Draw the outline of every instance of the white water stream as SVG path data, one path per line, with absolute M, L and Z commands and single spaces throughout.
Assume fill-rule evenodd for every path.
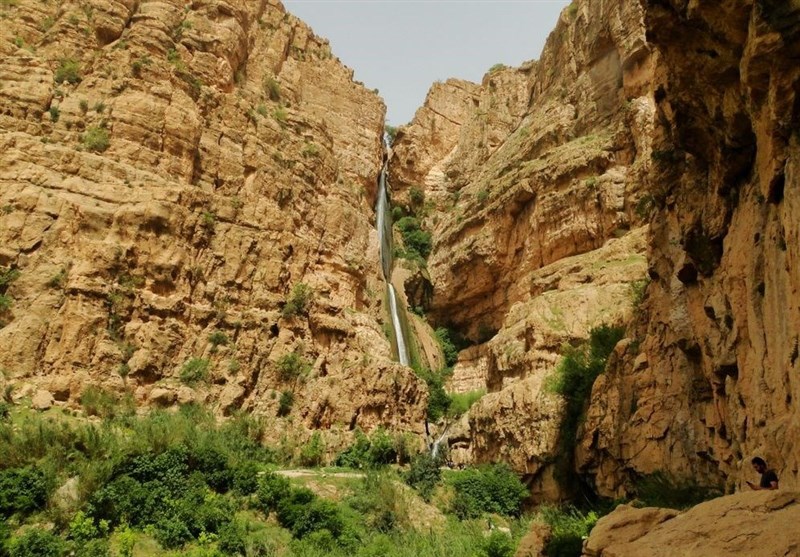
M 389 305 L 398 353 L 399 362 L 403 365 L 409 365 L 409 355 L 400 320 L 397 297 L 396 292 L 391 282 L 393 262 L 392 231 L 391 214 L 388 200 L 387 185 L 387 167 L 385 163 L 380 175 L 378 197 L 376 209 L 377 219 L 377 229 L 379 236 L 381 262 L 384 276 L 387 286 Z

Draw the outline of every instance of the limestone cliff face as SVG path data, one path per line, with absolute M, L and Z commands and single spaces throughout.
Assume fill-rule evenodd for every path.
M 675 0 L 646 3 L 648 36 L 658 59 L 653 86 L 657 111 L 650 192 L 654 205 L 648 254 L 651 283 L 647 291 L 646 310 L 632 331 L 638 351 L 629 345 L 595 385 L 579 463 L 604 494 L 621 494 L 637 474 L 665 470 L 682 477 L 734 487 L 753 475 L 748 460 L 762 454 L 780 474 L 782 488 L 798 487 L 800 412 L 797 407 L 800 394 L 800 259 L 800 65 L 800 7 L 797 2 L 735 1 L 713 6 Z
M 0 365 L 12 385 L 35 384 L 50 390 L 58 400 L 75 402 L 88 384 L 132 389 L 139 401 L 166 404 L 196 400 L 213 402 L 226 412 L 239 408 L 274 415 L 279 390 L 295 391 L 295 414 L 307 428 L 369 428 L 379 423 L 418 431 L 424 422 L 425 390 L 410 371 L 390 362 L 389 345 L 380 328 L 382 290 L 372 209 L 382 152 L 384 105 L 378 96 L 352 81 L 352 72 L 331 55 L 329 45 L 274 0 L 177 2 L 135 0 L 45 3 L 24 0 L 3 4 L 0 43 L 0 265 L 20 273 L 4 293 L 14 301 L 2 315 Z M 302 379 L 281 379 L 275 362 L 295 351 L 311 368 Z M 295 285 L 303 283 L 314 289 L 307 313 L 282 311 Z M 185 363 L 194 357 L 208 362 L 207 381 L 188 386 L 178 380 Z
M 478 328 L 498 329 L 510 307 L 530 294 L 525 276 L 556 260 L 595 249 L 636 223 L 635 207 L 642 174 L 649 161 L 646 139 L 654 111 L 643 76 L 649 62 L 640 7 L 635 3 L 577 3 L 565 12 L 555 31 L 551 35 L 540 60 L 517 69 L 501 68 L 488 73 L 480 86 L 453 81 L 435 85 L 410 126 L 400 129 L 391 158 L 391 184 L 400 199 L 410 186 L 424 187 L 426 199 L 437 207 L 427 224 L 434 232 L 434 247 L 429 266 L 434 293 L 430 312 L 435 321 L 454 324 L 477 338 Z
M 527 478 L 538 497 L 556 499 L 563 494 L 553 480 L 553 462 L 557 455 L 563 402 L 545 389 L 545 378 L 554 370 L 562 344 L 587 337 L 590 329 L 601 324 L 622 324 L 632 316 L 631 283 L 645 277 L 646 228 L 637 207 L 644 194 L 644 177 L 649 170 L 654 104 L 648 81 L 652 62 L 645 38 L 644 13 L 636 2 L 578 2 L 564 11 L 539 60 L 516 68 L 493 68 L 479 85 L 452 80 L 434 86 L 410 125 L 399 130 L 390 158 L 391 182 L 395 199 L 406 203 L 414 186 L 424 191 L 427 215 L 422 223 L 433 232 L 433 251 L 427 264 L 433 293 L 427 312 L 432 321 L 454 327 L 482 344 L 462 352 L 448 389 L 457 393 L 484 388 L 489 392 L 449 434 L 452 459 L 462 462 L 506 461 Z

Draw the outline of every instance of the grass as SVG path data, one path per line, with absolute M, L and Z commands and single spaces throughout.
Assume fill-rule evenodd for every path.
M 99 126 L 91 126 L 82 137 L 82 141 L 83 145 L 87 150 L 98 153 L 102 153 L 109 148 L 110 144 L 108 131 L 104 128 Z
M 66 58 L 61 60 L 57 69 L 54 75 L 54 79 L 57 84 L 67 83 L 70 84 L 76 84 L 81 82 L 80 69 L 80 63 L 76 60 L 72 58 Z

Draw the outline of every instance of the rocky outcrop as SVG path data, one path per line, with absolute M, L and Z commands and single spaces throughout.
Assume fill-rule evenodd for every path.
M 754 493 L 741 493 L 708 501 L 682 513 L 668 509 L 646 508 L 640 509 L 622 505 L 598 522 L 584 546 L 583 557 L 670 557 L 676 555 L 691 557 L 721 557 L 746 556 L 781 557 L 800 554 L 800 539 L 796 535 L 796 525 L 800 517 L 800 495 L 796 493 L 767 491 Z
M 424 193 L 422 225 L 432 232 L 433 248 L 427 267 L 433 293 L 424 308 L 432 321 L 456 329 L 480 344 L 462 352 L 447 388 L 456 393 L 481 389 L 489 391 L 449 433 L 451 456 L 457 462 L 506 461 L 527 478 L 538 498 L 559 499 L 563 494 L 553 479 L 553 463 L 557 454 L 563 402 L 545 388 L 545 379 L 555 368 L 563 344 L 587 338 L 593 326 L 625 323 L 632 314 L 631 284 L 645 277 L 646 230 L 641 226 L 645 214 L 640 206 L 649 167 L 654 104 L 648 81 L 652 64 L 645 37 L 644 14 L 637 2 L 576 2 L 564 11 L 539 60 L 516 68 L 493 68 L 479 85 L 450 80 L 434 86 L 410 125 L 398 131 L 390 159 L 391 183 L 396 202 L 413 206 Z M 405 290 L 418 291 L 419 278 Z
M 630 332 L 638 349 L 625 351 L 595 385 L 579 453 L 579 467 L 604 495 L 619 496 L 631 491 L 639 475 L 662 470 L 680 479 L 735 488 L 751 475 L 750 458 L 760 454 L 779 472 L 782 488 L 798 487 L 800 413 L 797 402 L 800 396 L 800 309 L 797 293 L 800 288 L 800 134 L 800 68 L 795 64 L 800 50 L 800 8 L 794 3 L 742 0 L 713 7 L 675 0 L 646 3 L 648 36 L 658 60 L 653 86 L 657 110 L 649 193 L 653 205 L 648 252 L 650 283 L 641 317 Z
M 637 4 L 577 2 L 565 12 L 539 60 L 516 69 L 502 68 L 488 72 L 479 87 L 452 82 L 435 85 L 411 124 L 398 132 L 390 162 L 392 188 L 402 194 L 412 186 L 423 187 L 427 201 L 435 207 L 424 222 L 433 232 L 433 251 L 428 265 L 434 290 L 429 312 L 435 321 L 451 324 L 478 340 L 480 328 L 498 330 L 511 305 L 529 297 L 528 275 L 562 258 L 594 250 L 637 223 L 636 207 L 644 170 L 649 166 L 649 133 L 653 115 L 652 100 L 643 77 L 650 63 L 644 35 L 643 12 Z
M 10 383 L 35 383 L 74 403 L 88 384 L 132 391 L 141 403 L 210 402 L 226 413 L 240 408 L 275 415 L 280 391 L 295 391 L 293 417 L 309 428 L 369 429 L 379 423 L 415 431 L 424 425 L 425 389 L 409 370 L 393 364 L 382 329 L 382 290 L 372 209 L 381 162 L 384 107 L 380 97 L 352 81 L 352 72 L 331 55 L 330 46 L 274 0 L 177 2 L 92 1 L 49 4 L 23 0 L 3 3 L 0 39 L 0 270 L 15 269 L 19 276 L 2 293 L 13 301 L 2 317 L 0 363 Z M 298 283 L 309 286 L 314 295 L 286 308 Z M 281 373 L 277 363 L 293 353 L 296 366 Z

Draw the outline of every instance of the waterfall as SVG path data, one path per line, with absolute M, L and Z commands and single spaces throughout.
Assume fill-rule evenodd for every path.
M 402 365 L 409 365 L 409 355 L 402 328 L 399 312 L 396 292 L 391 282 L 393 262 L 392 225 L 387 189 L 387 163 L 385 163 L 380 173 L 378 196 L 376 209 L 377 221 L 377 229 L 379 237 L 381 263 L 384 276 L 387 283 L 388 300 L 398 353 L 398 359 Z

